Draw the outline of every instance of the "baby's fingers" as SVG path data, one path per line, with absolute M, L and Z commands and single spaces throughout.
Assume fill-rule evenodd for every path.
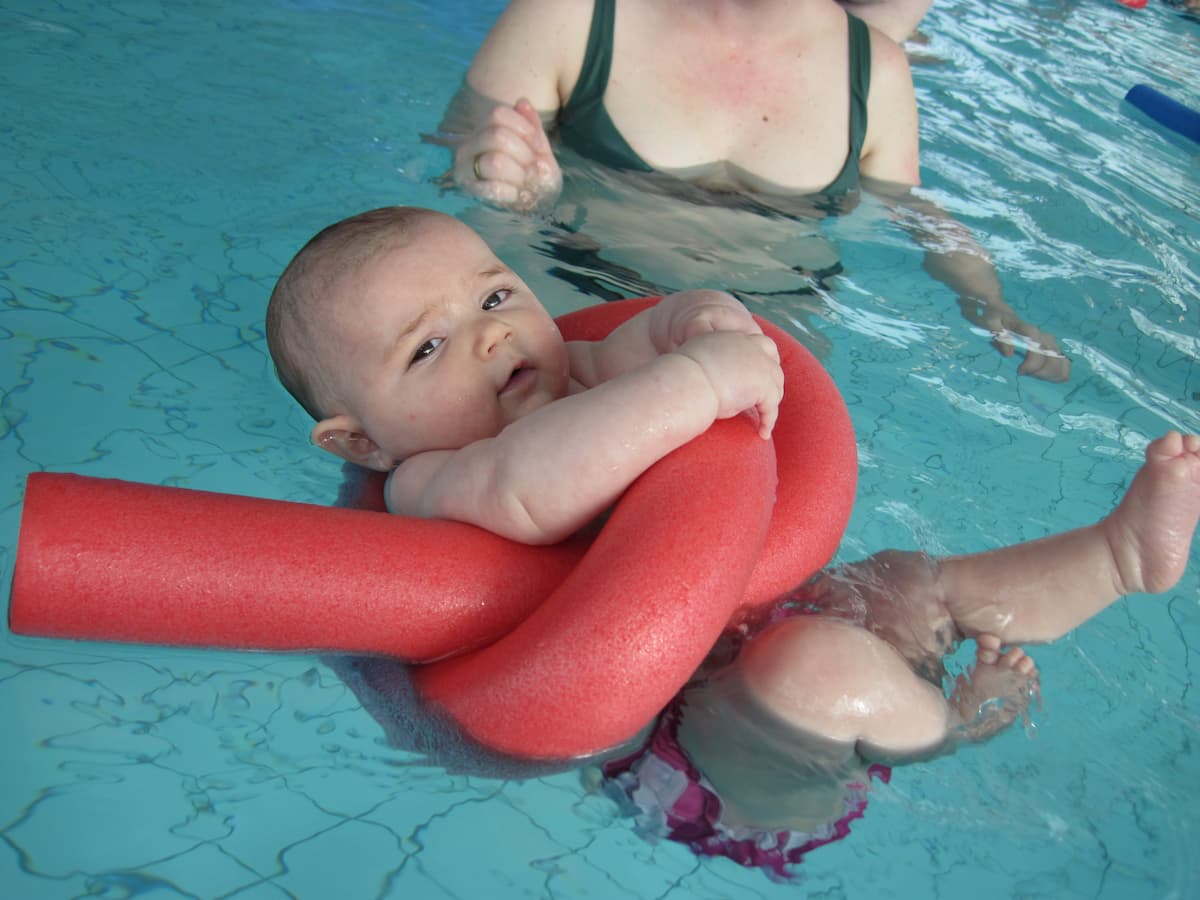
M 1026 354 L 1018 370 L 1018 375 L 1027 375 L 1051 382 L 1064 382 L 1070 377 L 1070 362 L 1061 351 L 1056 339 L 1051 335 L 1030 325 L 1021 333 L 1026 337 L 1027 347 Z
M 759 422 L 758 433 L 762 439 L 767 440 L 771 438 L 778 416 L 779 402 L 760 402 L 756 407 Z
M 759 342 L 769 358 L 768 371 L 769 376 L 765 396 L 756 404 L 759 420 L 759 434 L 764 439 L 770 438 L 778 418 L 779 408 L 784 394 L 785 384 L 783 371 L 779 364 L 779 351 L 773 340 L 764 337 L 765 343 Z

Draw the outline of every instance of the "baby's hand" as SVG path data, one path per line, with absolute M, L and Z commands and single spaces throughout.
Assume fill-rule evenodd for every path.
M 545 199 L 557 195 L 562 185 L 561 172 L 538 114 L 528 100 L 521 99 L 512 107 L 501 105 L 496 106 L 481 127 L 455 149 L 454 178 L 464 190 L 496 205 L 519 211 L 531 211 Z
M 758 420 L 758 432 L 763 439 L 770 438 L 778 416 L 779 405 L 783 395 L 784 379 L 778 349 L 773 340 L 760 333 L 750 334 L 733 331 L 706 331 L 688 340 L 677 352 L 691 359 L 701 367 L 712 389 L 718 407 L 716 418 L 721 419 L 733 417 L 745 411 L 755 410 Z
M 694 337 L 711 332 L 732 332 L 750 335 L 761 335 L 763 331 L 748 310 L 735 298 L 728 293 L 712 290 L 692 290 L 670 296 L 671 315 L 668 327 L 668 338 L 671 349 L 678 349 Z

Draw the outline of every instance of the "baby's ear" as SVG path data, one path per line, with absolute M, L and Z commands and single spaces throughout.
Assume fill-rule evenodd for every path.
M 379 447 L 361 428 L 360 424 L 351 416 L 342 414 L 325 419 L 317 423 L 312 429 L 311 438 L 313 444 L 349 462 L 378 471 L 389 472 L 398 462 Z

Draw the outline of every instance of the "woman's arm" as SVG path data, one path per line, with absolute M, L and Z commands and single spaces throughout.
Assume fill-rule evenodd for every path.
M 463 85 L 449 105 L 440 128 L 440 138 L 452 148 L 455 157 L 449 175 L 465 191 L 497 205 L 525 211 L 556 195 L 561 187 L 561 173 L 548 140 L 546 129 L 568 97 L 582 63 L 593 5 L 585 0 L 513 0 L 497 21 L 474 58 Z
M 487 36 L 473 59 L 465 82 L 478 93 L 504 104 L 513 104 L 521 97 L 527 98 L 538 110 L 555 113 L 568 99 L 563 90 L 569 80 L 571 87 L 582 63 L 593 7 L 591 0 L 511 0 Z
M 925 271 L 954 291 L 965 319 L 992 332 L 995 346 L 1004 356 L 1013 356 L 1017 340 L 1024 344 L 1026 352 L 1018 373 L 1056 382 L 1067 381 L 1071 366 L 1052 335 L 1023 320 L 1005 300 L 992 260 L 969 230 L 930 200 L 916 196 L 910 188 L 920 185 L 918 119 L 911 73 L 905 55 L 895 43 L 879 33 L 872 32 L 872 76 L 868 112 L 868 131 L 861 163 L 863 187 L 883 199 L 896 214 L 897 222 L 925 251 Z
M 904 42 L 916 29 L 921 20 L 932 4 L 932 0 L 836 0 L 841 6 L 879 30 L 898 43 Z
M 1065 382 L 1070 376 L 1070 361 L 1065 357 L 1053 335 L 1024 320 L 1005 300 L 997 273 L 990 257 L 968 228 L 932 201 L 916 195 L 907 186 L 864 182 L 864 186 L 885 201 L 893 211 L 897 223 L 925 250 L 924 267 L 929 274 L 955 292 L 963 318 L 993 334 L 993 344 L 1004 357 L 1012 356 L 1021 345 L 1025 354 L 1017 373 L 1053 382 Z

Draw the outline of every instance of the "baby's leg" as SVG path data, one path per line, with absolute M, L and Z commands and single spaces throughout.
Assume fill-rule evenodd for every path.
M 729 676 L 738 679 L 747 699 L 792 730 L 828 741 L 850 757 L 864 747 L 872 748 L 871 759 L 877 761 L 919 758 L 939 751 L 952 724 L 949 705 L 938 687 L 916 675 L 902 656 L 886 642 L 862 628 L 824 616 L 799 616 L 776 624 L 748 642 L 732 665 Z
M 951 749 L 959 740 L 980 741 L 995 734 L 1027 711 L 1032 694 L 1037 693 L 1037 672 L 1032 659 L 1019 648 L 1002 649 L 1000 639 L 986 635 L 979 637 L 976 664 L 970 673 L 959 676 L 948 703 L 939 687 L 917 676 L 894 648 L 868 631 L 838 620 L 804 615 L 778 624 L 748 643 L 732 666 L 745 690 L 747 699 L 796 731 L 809 736 L 819 736 L 870 761 L 891 762 L 909 761 Z
M 858 626 L 809 614 L 776 623 L 748 642 L 734 661 L 686 691 L 677 740 L 693 764 L 707 777 L 722 800 L 721 820 L 726 824 L 811 831 L 844 815 L 847 784 L 868 782 L 867 762 L 922 758 L 940 749 L 952 724 L 948 704 L 936 687 L 916 676 L 904 660 L 886 643 Z M 869 743 L 872 754 L 869 760 L 860 753 Z
M 1050 641 L 1062 636 L 1127 593 L 1169 591 L 1183 574 L 1200 511 L 1200 437 L 1170 433 L 1148 445 L 1146 459 L 1117 508 L 1100 523 L 1029 542 L 980 553 L 936 560 L 920 553 L 889 550 L 821 575 L 803 589 L 803 599 L 832 614 L 857 622 L 889 642 L 924 674 L 935 673 L 940 657 L 960 638 L 992 634 L 1009 643 Z
M 863 628 L 826 616 L 806 615 L 779 621 L 748 642 L 733 662 L 687 692 L 677 738 L 693 764 L 710 780 L 723 800 L 723 822 L 808 830 L 841 814 L 846 783 L 866 780 L 866 764 L 912 762 L 950 751 L 958 742 L 984 740 L 1025 712 L 1037 681 L 1032 661 L 1017 649 L 1000 654 L 998 639 L 982 638 L 975 673 L 960 679 L 949 703 L 938 686 L 919 677 L 891 645 Z
M 921 552 L 884 550 L 862 561 L 840 565 L 835 569 L 821 573 L 800 589 L 795 599 L 811 605 L 822 613 L 862 626 L 889 643 L 926 679 L 938 683 L 943 673 L 942 659 L 963 636 L 957 628 L 942 591 L 939 561 Z
M 1145 461 L 1117 508 L 1099 523 L 1034 541 L 979 554 L 943 559 L 940 566 L 939 590 L 958 629 L 965 635 L 993 634 L 1007 643 L 1054 640 L 1087 620 L 1127 593 L 1162 593 L 1177 584 L 1185 569 L 1200 511 L 1200 437 L 1171 432 L 1148 445 Z

